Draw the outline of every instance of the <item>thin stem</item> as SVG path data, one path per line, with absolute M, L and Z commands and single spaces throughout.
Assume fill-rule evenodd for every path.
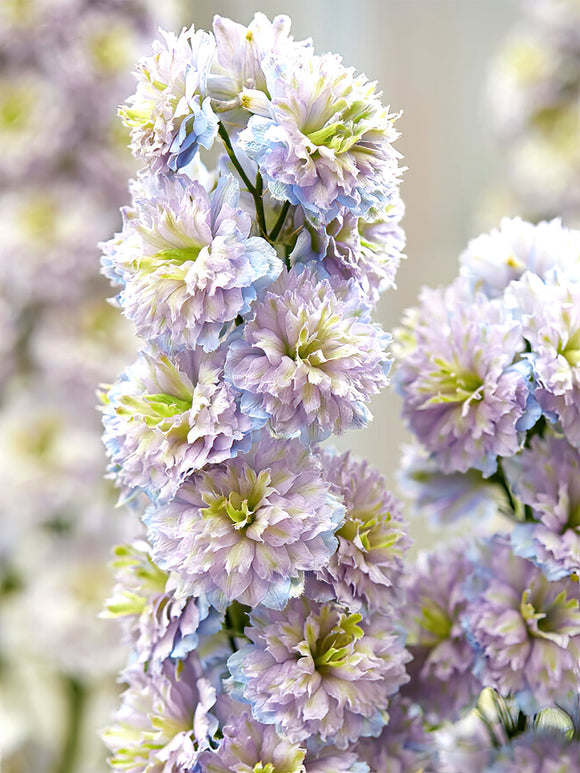
M 263 191 L 263 181 L 260 173 L 258 170 L 256 178 L 256 183 L 254 189 L 254 198 L 258 224 L 261 235 L 265 238 L 269 240 L 267 229 L 263 201 L 262 197 Z
M 236 155 L 225 126 L 219 121 L 218 128 L 218 133 L 224 143 L 228 155 L 232 163 L 246 187 L 254 199 L 259 230 L 262 237 L 268 240 L 268 234 L 266 224 L 264 208 L 262 196 L 263 190 L 263 182 L 260 173 L 258 172 L 255 185 L 251 182 Z
M 229 157 L 241 178 L 250 193 L 255 197 L 256 190 L 254 186 L 250 181 L 236 156 L 228 134 L 223 124 L 220 121 L 218 127 L 218 132 L 223 141 L 226 148 L 226 151 Z
M 65 688 L 67 692 L 68 708 L 68 722 L 61 759 L 57 763 L 54 769 L 54 773 L 74 773 L 77 764 L 77 760 L 80 744 L 83 717 L 88 695 L 85 685 L 74 677 L 70 676 L 65 678 Z
M 272 230 L 269 237 L 272 242 L 276 241 L 281 231 L 283 226 L 290 207 L 290 202 L 286 201 L 283 206 L 280 214 L 277 221 Z
M 501 462 L 498 458 L 498 466 L 497 471 L 487 479 L 491 482 L 497 483 L 503 490 L 506 496 L 510 508 L 516 517 L 517 515 L 516 504 L 506 479 L 501 464 Z

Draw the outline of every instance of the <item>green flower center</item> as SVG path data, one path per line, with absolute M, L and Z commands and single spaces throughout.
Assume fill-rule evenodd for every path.
M 551 599 L 548 594 L 549 589 L 547 580 L 541 580 L 523 591 L 520 604 L 520 612 L 528 627 L 531 636 L 552 641 L 560 646 L 567 646 L 567 637 L 578 635 L 580 631 L 580 614 L 577 600 L 572 598 L 568 599 L 565 590 L 561 591 L 556 597 Z
M 209 518 L 226 516 L 232 521 L 236 530 L 244 530 L 254 523 L 258 510 L 271 490 L 269 486 L 271 479 L 269 470 L 262 470 L 258 474 L 250 468 L 246 468 L 240 478 L 245 484 L 240 491 L 232 491 L 228 496 L 211 492 L 204 493 L 202 497 L 208 506 L 201 510 L 203 517 Z
M 452 620 L 447 611 L 430 598 L 429 600 L 424 602 L 421 608 L 421 615 L 416 619 L 420 629 L 430 635 L 419 634 L 419 640 L 425 644 L 429 641 L 438 642 L 451 638 Z M 409 642 L 415 644 L 420 642 Z
M 23 87 L 13 86 L 8 86 L 5 90 L 0 103 L 0 127 L 5 130 L 12 132 L 17 132 L 21 130 L 25 127 L 34 102 L 34 95 L 27 89 Z
M 456 403 L 462 403 L 472 400 L 481 400 L 483 396 L 482 392 L 483 382 L 478 374 L 460 367 L 456 362 L 449 362 L 437 357 L 434 361 L 438 368 L 433 374 L 438 389 L 437 394 L 430 398 L 427 404 Z
M 359 99 L 349 102 L 343 97 L 334 102 L 329 102 L 319 119 L 306 124 L 302 129 L 303 134 L 316 146 L 324 146 L 339 154 L 347 152 L 371 129 L 375 108 L 370 98 L 373 90 L 371 86 L 368 90 L 369 100 Z
M 181 266 L 187 262 L 194 262 L 198 257 L 202 249 L 201 245 L 190 245 L 180 247 L 174 246 L 160 250 L 151 256 L 141 256 L 137 262 L 136 269 L 147 274 L 155 272 L 159 269 L 169 265 L 174 266 Z M 171 278 L 175 278 L 172 274 Z
M 580 367 L 580 329 L 578 329 L 569 337 L 567 343 L 564 345 L 561 341 L 557 350 L 559 354 L 565 358 L 571 367 Z
M 353 655 L 355 642 L 363 636 L 363 632 L 358 624 L 363 617 L 358 613 L 349 615 L 341 614 L 337 622 L 327 634 L 315 638 L 315 634 L 311 625 L 307 623 L 307 639 L 312 657 L 317 671 L 323 674 L 333 668 L 347 667 Z

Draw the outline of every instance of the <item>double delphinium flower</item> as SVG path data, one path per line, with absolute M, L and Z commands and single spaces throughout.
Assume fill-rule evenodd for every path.
M 119 110 L 130 131 L 133 154 L 145 164 L 131 188 L 133 202 L 123 210 L 123 229 L 103 246 L 103 271 L 117 287 L 116 303 L 143 339 L 138 358 L 102 395 L 105 444 L 122 500 L 140 509 L 145 526 L 140 539 L 116 549 L 117 584 L 104 614 L 122 619 L 125 640 L 133 649 L 122 707 L 104 736 L 111 753 L 110 765 L 134 771 L 215 772 L 233 769 L 298 773 L 363 773 L 381 769 L 385 743 L 402 765 L 420 758 L 421 732 L 413 731 L 414 751 L 407 745 L 403 728 L 414 723 L 394 697 L 407 679 L 408 654 L 398 622 L 403 558 L 409 542 L 398 505 L 378 471 L 366 463 L 319 447 L 323 439 L 369 423 L 369 399 L 388 384 L 390 337 L 371 318 L 380 292 L 392 286 L 404 243 L 394 116 L 382 105 L 375 84 L 343 65 L 338 55 L 316 56 L 309 41 L 293 41 L 288 17 L 257 14 L 247 27 L 217 16 L 211 33 L 192 28 L 163 35 L 137 66 L 137 90 Z M 401 714 L 400 727 L 388 732 L 391 709 Z M 204 151 L 211 149 L 216 166 L 206 169 Z
M 103 724 L 118 693 L 114 678 L 123 660 L 114 627 L 96 619 L 110 580 L 104 567 L 112 542 L 126 538 L 129 520 L 111 510 L 116 496 L 111 482 L 104 482 L 100 420 L 94 409 L 94 392 L 100 380 L 112 379 L 136 348 L 131 332 L 107 302 L 108 286 L 99 275 L 97 241 L 113 234 L 119 223 L 118 208 L 125 198 L 128 179 L 136 167 L 112 118 L 115 107 L 131 88 L 130 65 L 147 44 L 162 19 L 154 3 L 74 0 L 33 0 L 25 3 L 6 1 L 0 10 L 0 135 L 3 149 L 0 167 L 0 313 L 2 332 L 0 378 L 0 445 L 2 497 L 1 511 L 0 582 L 3 739 L 2 758 L 7 770 L 37 772 L 82 769 L 88 773 L 102 768 L 104 754 L 89 724 Z M 162 5 L 170 14 L 172 1 Z
M 571 705 L 580 691 L 579 649 L 580 633 L 578 482 L 580 443 L 577 433 L 580 362 L 577 355 L 580 233 L 563 227 L 559 219 L 533 225 L 518 218 L 503 220 L 499 228 L 472 240 L 460 258 L 460 274 L 449 287 L 423 291 L 418 307 L 408 311 L 396 336 L 397 386 L 403 399 L 403 414 L 417 441 L 405 456 L 401 478 L 417 509 L 429 513 L 439 524 L 471 517 L 471 531 L 489 534 L 427 555 L 408 573 L 403 618 L 409 631 L 408 648 L 414 658 L 408 669 L 412 679 L 401 691 L 431 727 L 438 727 L 442 763 L 454 771 L 468 764 L 480 771 L 512 771 L 525 760 L 530 770 L 549 770 L 548 758 L 580 759 L 577 733 L 555 728 L 542 735 L 539 724 L 546 711 L 564 710 L 568 722 L 576 721 Z M 453 739 L 474 753 L 471 763 L 453 761 L 444 749 Z M 477 738 L 485 731 L 490 741 L 486 749 Z M 484 527 L 480 522 L 483 514 L 495 516 Z M 540 750 L 544 739 L 549 753 L 543 761 Z

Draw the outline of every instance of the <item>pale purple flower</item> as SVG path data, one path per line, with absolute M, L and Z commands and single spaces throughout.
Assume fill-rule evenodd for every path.
M 554 729 L 550 730 L 531 730 L 517 737 L 500 749 L 494 761 L 490 766 L 485 768 L 485 773 L 580 773 L 580 745 L 576 739 L 570 741 L 563 732 Z
M 475 660 L 474 653 L 465 635 L 461 620 L 468 603 L 462 586 L 472 570 L 472 566 L 465 555 L 466 547 L 462 542 L 450 547 L 441 548 L 431 554 L 421 553 L 414 569 L 409 575 L 406 586 L 406 599 L 401 611 L 405 627 L 408 631 L 407 646 L 414 659 L 407 667 L 412 679 L 403 689 L 403 694 L 419 704 L 434 721 L 457 717 L 460 712 L 470 710 L 481 689 L 481 683 L 472 673 Z
M 284 272 L 256 305 L 254 318 L 246 324 L 236 340 L 232 340 L 226 363 L 226 376 L 242 393 L 242 410 L 264 424 L 267 420 L 273 432 L 282 436 L 301 436 L 314 440 L 365 425 L 371 417 L 365 403 L 388 383 L 385 371 L 390 363 L 385 348 L 391 337 L 372 321 L 354 282 L 346 282 L 336 279 L 318 280 L 310 267 L 301 271 Z
M 474 583 L 473 598 L 466 609 L 465 620 L 467 634 L 478 652 L 477 674 L 484 685 L 494 688 L 503 696 L 514 695 L 523 706 L 542 707 L 565 697 L 570 692 L 578 692 L 580 687 L 580 590 L 577 583 L 567 578 L 552 582 L 531 562 L 514 554 L 508 539 L 497 536 L 481 546 L 478 559 L 478 581 Z
M 343 750 L 335 747 L 337 746 L 324 746 L 317 752 L 309 752 L 305 759 L 305 773 L 371 773 L 371 769 L 366 762 L 362 761 L 357 754 L 350 749 Z
M 275 724 L 278 731 L 295 743 L 317 734 L 322 742 L 331 740 L 342 750 L 360 736 L 377 735 L 387 722 L 390 697 L 407 679 L 404 666 L 409 656 L 394 632 L 392 621 L 379 614 L 363 620 L 358 613 L 350 614 L 335 603 L 320 605 L 303 597 L 290 600 L 281 612 L 259 608 L 251 612 L 246 634 L 252 643 L 244 647 L 229 658 L 228 666 L 233 677 L 234 693 L 251 704 L 254 718 L 266 724 Z
M 352 610 L 359 610 L 366 607 L 372 611 L 387 612 L 399 596 L 404 554 L 410 545 L 401 516 L 401 505 L 387 489 L 383 476 L 365 461 L 351 458 L 349 453 L 339 455 L 329 451 L 321 451 L 320 458 L 326 479 L 332 484 L 334 491 L 344 499 L 346 510 L 345 520 L 336 533 L 338 540 L 338 549 L 331 557 L 328 565 L 317 570 L 316 577 L 323 582 L 321 599 L 336 598 Z M 331 595 L 324 595 L 325 585 Z
M 368 763 L 371 773 L 439 773 L 440 768 L 435 766 L 438 761 L 433 740 L 423 728 L 423 720 L 419 712 L 413 712 L 407 701 L 401 700 L 398 693 L 391 701 L 389 708 L 389 722 L 378 737 L 360 739 L 353 747 L 360 758 Z
M 485 526 L 491 517 L 507 506 L 505 495 L 500 486 L 484 478 L 478 470 L 470 469 L 463 473 L 446 474 L 441 471 L 433 459 L 429 457 L 424 448 L 415 443 L 404 445 L 398 476 L 399 488 L 410 502 L 410 512 L 414 515 L 423 514 L 429 517 L 436 525 L 453 523 L 464 517 L 472 518 L 472 528 L 477 528 L 476 524 Z
M 123 695 L 121 708 L 114 717 L 114 724 L 103 733 L 103 738 L 112 755 L 108 763 L 129 773 L 185 773 L 196 769 L 199 753 L 208 748 L 218 725 L 217 719 L 210 713 L 216 697 L 215 690 L 204 676 L 200 661 L 193 653 L 178 665 L 170 660 L 165 661 L 160 673 L 146 673 L 140 664 L 127 668 L 122 675 L 129 686 Z
M 140 189 L 135 187 L 135 207 L 125 212 L 125 230 L 105 246 L 104 271 L 125 285 L 118 299 L 124 314 L 135 323 L 138 333 L 147 340 L 157 342 L 165 351 L 200 345 L 208 351 L 217 348 L 221 337 L 239 315 L 247 315 L 258 293 L 280 273 L 283 265 L 272 246 L 263 238 L 250 236 L 252 222 L 249 215 L 239 207 L 239 187 L 236 179 L 228 175 L 220 178 L 215 189 L 209 195 L 199 182 L 192 182 L 182 175 L 160 176 L 141 179 Z
M 507 294 L 507 300 L 514 305 L 516 311 L 522 318 L 522 333 L 531 346 L 531 353 L 526 355 L 531 363 L 539 387 L 535 392 L 535 397 L 549 418 L 558 418 L 567 437 L 572 444 L 580 449 L 580 284 L 561 272 L 555 271 L 544 280 L 531 273 L 525 274 L 520 281 L 511 285 Z
M 214 606 L 222 610 L 234 600 L 253 607 L 261 603 L 269 607 L 282 608 L 290 596 L 300 594 L 304 572 L 326 565 L 338 545 L 333 533 L 343 520 L 344 509 L 339 498 L 333 494 L 323 476 L 320 464 L 298 440 L 279 441 L 263 432 L 255 437 L 252 447 L 248 451 L 218 465 L 208 466 L 185 481 L 173 500 L 163 507 L 150 509 L 146 518 L 155 561 L 163 568 L 173 573 L 170 587 L 176 587 L 181 595 L 206 595 Z
M 560 267 L 568 273 L 575 273 L 578 277 L 580 249 L 580 231 L 565 228 L 559 219 L 533 224 L 517 218 L 502 218 L 499 227 L 470 240 L 466 249 L 460 257 L 461 274 L 467 277 L 475 290 L 484 292 L 488 297 L 500 297 L 511 281 L 520 279 L 525 272 L 529 271 L 543 277 L 554 268 Z
M 523 433 L 538 417 L 537 407 L 530 395 L 530 366 L 524 361 L 517 361 L 524 345 L 519 324 L 512 319 L 498 300 L 489 300 L 480 294 L 473 295 L 465 279 L 459 278 L 446 289 L 424 289 L 420 298 L 420 307 L 407 313 L 403 328 L 397 332 L 398 344 L 396 382 L 403 399 L 403 414 L 410 428 L 444 473 L 465 472 L 473 467 L 488 477 L 496 470 L 498 456 L 512 456 L 518 449 L 523 439 Z
M 137 90 L 120 109 L 119 113 L 124 122 L 131 130 L 131 147 L 135 157 L 144 159 L 148 167 L 154 170 L 162 170 L 168 167 L 174 171 L 187 166 L 201 146 L 207 149 L 212 146 L 218 131 L 218 120 L 211 106 L 211 101 L 207 93 L 207 77 L 215 55 L 215 41 L 212 34 L 201 30 L 195 31 L 193 26 L 177 35 L 161 30 L 165 42 L 157 40 L 153 42 L 153 54 L 140 60 L 137 66 Z
M 530 446 L 511 459 L 506 461 L 505 472 L 513 492 L 524 505 L 528 505 L 536 522 L 517 525 L 511 535 L 515 551 L 538 564 L 552 581 L 573 573 L 580 574 L 580 453 L 563 438 L 549 435 L 543 438 L 536 436 L 531 439 Z
M 370 213 L 368 220 L 354 216 L 348 211 L 336 217 L 322 229 L 314 226 L 305 219 L 301 209 L 297 209 L 294 218 L 294 229 L 301 229 L 291 256 L 292 261 L 306 263 L 313 259 L 319 260 L 321 266 L 327 273 L 347 280 L 352 278 L 359 284 L 363 296 L 376 302 L 383 291 L 395 287 L 395 276 L 403 255 L 405 244 L 405 234 L 399 224 L 404 212 L 404 207 L 400 198 L 396 195 L 380 212 Z
M 116 583 L 111 598 L 106 602 L 104 616 L 119 619 L 123 624 L 125 642 L 131 645 L 136 662 L 146 665 L 149 670 L 160 667 L 163 661 L 169 658 L 183 658 L 198 645 L 198 630 L 201 619 L 206 617 L 208 610 L 203 601 L 189 597 L 177 597 L 167 589 L 168 576 L 151 559 L 151 551 L 147 543 L 137 542 L 127 545 L 118 546 L 115 550 L 115 557 L 112 565 L 116 572 Z
M 223 380 L 224 349 L 206 355 L 201 349 L 185 351 L 171 358 L 153 349 L 141 351 L 137 361 L 126 370 L 103 398 L 104 441 L 111 460 L 111 474 L 125 491 L 144 490 L 153 501 L 164 501 L 172 498 L 185 478 L 207 464 L 220 462 L 236 454 L 243 437 L 252 430 L 251 420 L 239 411 L 234 392 Z
M 229 773 L 234 770 L 238 773 L 254 773 L 254 771 L 270 771 L 277 773 L 305 773 L 304 758 L 306 754 L 306 748 L 277 735 L 273 726 L 263 724 L 253 719 L 246 706 L 246 712 L 230 719 L 223 730 L 223 738 L 217 750 L 203 752 L 198 759 L 203 773 Z
M 490 734 L 490 730 L 484 723 L 477 712 L 472 712 L 455 724 L 445 724 L 433 732 L 432 737 L 436 746 L 439 765 L 436 773 L 484 773 L 495 751 Z
M 261 63 L 266 79 L 267 95 L 260 91 L 244 90 L 241 104 L 254 114 L 239 137 L 239 143 L 250 159 L 256 162 L 273 196 L 302 206 L 309 219 L 316 223 L 327 224 L 345 209 L 365 218 L 371 209 L 379 209 L 389 202 L 398 187 L 398 153 L 391 145 L 398 135 L 393 126 L 394 117 L 381 103 L 375 91 L 376 84 L 367 81 L 365 76 L 355 76 L 354 69 L 343 67 L 340 57 L 330 54 L 315 56 L 306 48 L 282 58 L 271 54 Z

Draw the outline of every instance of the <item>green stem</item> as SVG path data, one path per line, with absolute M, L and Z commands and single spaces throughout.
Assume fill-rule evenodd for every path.
M 517 516 L 516 504 L 506 479 L 501 464 L 501 460 L 498 459 L 498 467 L 496 472 L 487 479 L 491 482 L 496 483 L 503 489 L 510 508 L 515 516 Z
M 283 206 L 280 214 L 277 221 L 272 230 L 269 237 L 272 242 L 276 241 L 280 233 L 283 226 L 290 207 L 290 202 L 286 201 Z
M 263 190 L 263 182 L 260 173 L 257 174 L 256 185 L 251 182 L 236 155 L 225 126 L 219 121 L 218 128 L 218 133 L 224 143 L 228 156 L 246 187 L 254 199 L 259 230 L 262 237 L 269 240 L 267 230 L 262 196 Z
M 257 172 L 256 183 L 254 189 L 255 193 L 254 198 L 258 224 L 261 235 L 266 239 L 269 240 L 267 229 L 262 195 L 263 193 L 263 181 L 260 172 Z
M 68 723 L 61 758 L 57 763 L 54 769 L 54 773 L 74 773 L 77 765 L 77 758 L 80 746 L 82 723 L 88 696 L 88 690 L 82 682 L 74 677 L 70 676 L 64 679 L 65 688 L 67 693 L 68 711 Z
M 226 148 L 226 151 L 229 157 L 241 178 L 250 193 L 255 197 L 256 190 L 254 186 L 250 181 L 236 156 L 228 134 L 223 124 L 219 121 L 218 130 L 219 135 L 222 139 Z

